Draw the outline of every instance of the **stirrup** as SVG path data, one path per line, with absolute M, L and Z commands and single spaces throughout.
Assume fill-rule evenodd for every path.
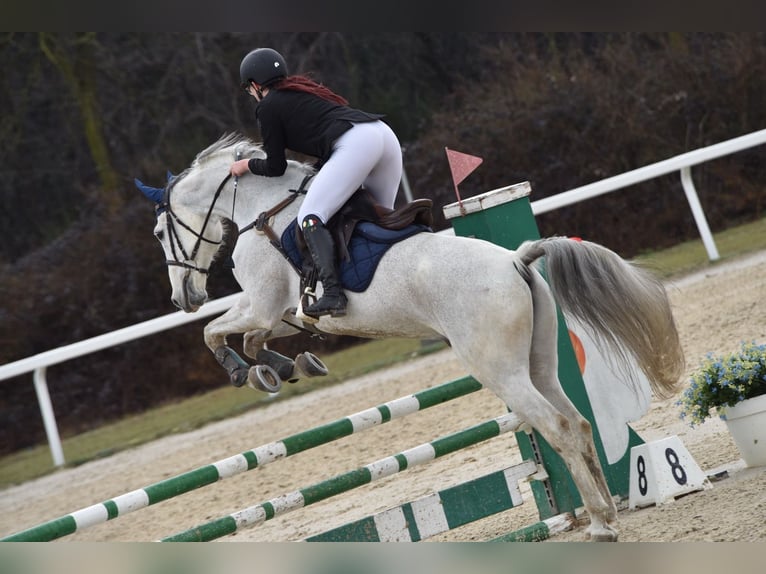
M 310 316 L 305 314 L 304 310 L 308 307 L 316 303 L 317 299 L 315 291 L 310 286 L 306 286 L 300 298 L 299 305 L 296 311 L 295 316 L 303 322 L 314 325 L 319 321 L 317 317 Z

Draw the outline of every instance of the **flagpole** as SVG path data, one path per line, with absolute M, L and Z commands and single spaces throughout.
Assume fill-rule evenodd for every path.
M 459 193 L 457 182 L 455 177 L 454 170 L 452 174 L 453 185 L 455 193 L 459 206 L 461 216 L 466 216 L 466 211 L 463 205 L 462 200 Z M 447 155 L 449 162 L 449 152 L 450 152 L 449 148 L 445 146 L 445 152 Z

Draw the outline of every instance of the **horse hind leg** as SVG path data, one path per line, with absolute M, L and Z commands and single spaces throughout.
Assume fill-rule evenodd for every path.
M 593 439 L 592 425 L 577 409 L 564 392 L 555 373 L 544 373 L 538 372 L 532 375 L 533 386 L 548 400 L 567 422 L 572 431 L 573 444 L 576 448 L 577 456 L 581 458 L 593 479 L 600 495 L 608 504 L 606 519 L 607 524 L 613 524 L 617 518 L 617 509 L 601 466 Z M 533 374 L 536 369 L 532 368 Z
M 479 346 L 466 346 L 457 334 L 453 342 L 459 342 L 453 348 L 472 374 L 504 402 L 507 407 L 542 435 L 555 451 L 561 456 L 568 468 L 592 522 L 586 531 L 592 541 L 613 541 L 617 539 L 617 531 L 608 524 L 616 519 L 616 508 L 608 491 L 603 473 L 598 461 L 590 432 L 590 424 L 573 407 L 565 406 L 563 412 L 533 384 L 530 369 L 529 342 L 524 343 L 524 326 L 520 324 L 506 327 L 506 336 L 497 333 L 492 342 Z M 555 362 L 555 327 L 548 345 L 548 360 Z M 553 392 L 553 400 L 565 405 L 572 405 L 567 399 L 562 401 L 562 396 Z M 556 388 L 561 388 L 556 378 Z
M 581 415 L 567 416 L 558 409 L 544 396 L 540 393 L 530 380 L 530 389 L 522 396 L 514 396 L 512 410 L 541 434 L 564 461 L 582 498 L 583 504 L 590 518 L 590 524 L 587 530 L 587 537 L 594 541 L 617 541 L 618 533 L 610 524 L 616 520 L 616 508 L 606 486 L 606 482 L 595 451 L 590 433 L 590 424 Z
M 596 451 L 590 422 L 581 415 L 564 391 L 558 378 L 558 364 L 556 344 L 558 327 L 555 304 L 542 279 L 535 279 L 530 286 L 533 291 L 534 311 L 532 341 L 530 356 L 530 376 L 532 383 L 539 393 L 559 412 L 567 424 L 559 423 L 570 429 L 575 439 L 570 459 L 581 461 L 588 476 L 585 480 L 593 483 L 600 499 L 593 508 L 588 508 L 588 501 L 581 488 L 582 498 L 591 517 L 590 536 L 592 540 L 616 540 L 618 534 L 610 525 L 616 522 L 617 510 Z M 603 506 L 602 501 L 607 505 L 603 513 L 599 509 Z

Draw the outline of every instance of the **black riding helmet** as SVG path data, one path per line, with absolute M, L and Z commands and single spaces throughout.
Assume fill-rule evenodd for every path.
M 263 86 L 267 86 L 277 80 L 287 76 L 287 65 L 281 54 L 270 48 L 259 48 L 248 53 L 243 59 L 240 66 L 240 74 L 242 85 L 248 85 L 251 80 Z

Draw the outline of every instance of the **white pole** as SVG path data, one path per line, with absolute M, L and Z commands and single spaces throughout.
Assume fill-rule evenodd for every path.
M 690 166 L 685 166 L 680 170 L 682 185 L 702 239 L 707 251 L 710 262 L 719 259 L 719 254 L 698 197 L 691 175 Z
M 34 383 L 47 436 L 50 447 L 54 465 L 61 466 L 65 463 L 61 441 L 59 435 L 45 376 L 46 367 L 42 366 L 34 370 Z
M 33 356 L 0 366 L 0 380 L 10 378 L 33 370 L 39 367 L 45 367 L 72 359 L 148 335 L 191 322 L 210 315 L 223 312 L 229 309 L 241 295 L 240 292 L 205 303 L 196 313 L 187 313 L 180 311 L 152 319 L 72 344 L 46 351 Z

